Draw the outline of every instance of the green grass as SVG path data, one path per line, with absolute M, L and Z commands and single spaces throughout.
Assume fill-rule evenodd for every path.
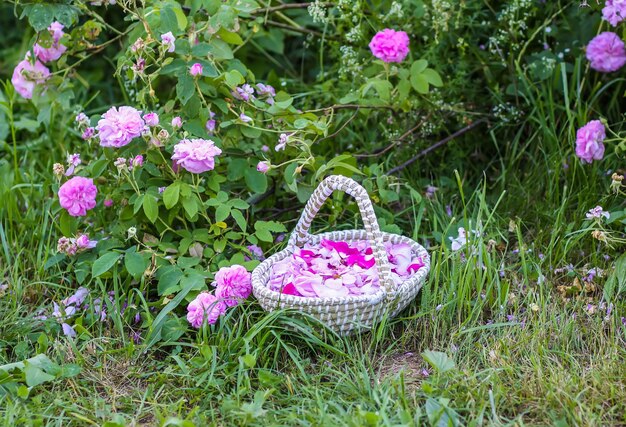
M 453 421 L 463 425 L 605 425 L 625 423 L 626 386 L 624 328 L 617 313 L 623 313 L 624 305 L 620 300 L 607 321 L 600 311 L 590 315 L 586 309 L 588 300 L 597 305 L 601 297 L 600 281 L 596 290 L 564 300 L 556 286 L 573 282 L 573 276 L 551 273 L 549 268 L 590 262 L 604 270 L 612 264 L 593 253 L 581 258 L 579 250 L 589 250 L 592 238 L 567 234 L 574 227 L 565 218 L 583 217 L 587 206 L 580 205 L 573 213 L 567 192 L 551 212 L 538 213 L 529 225 L 522 218 L 536 208 L 510 212 L 520 192 L 492 194 L 485 184 L 469 192 L 466 184 L 415 204 L 414 213 L 424 209 L 417 238 L 453 235 L 460 220 L 481 234 L 464 258 L 431 240 L 432 267 L 428 282 L 415 303 L 398 317 L 367 334 L 343 339 L 311 327 L 305 319 L 298 320 L 289 313 L 263 313 L 253 301 L 233 311 L 213 329 L 196 335 L 191 331 L 180 340 L 147 350 L 131 341 L 125 320 L 111 309 L 109 323 L 88 325 L 80 338 L 72 340 L 57 336 L 33 318 L 37 308 L 70 293 L 71 286 L 64 272 L 51 273 L 42 268 L 48 254 L 53 253 L 52 216 L 46 214 L 49 202 L 41 186 L 16 186 L 10 179 L 2 182 L 13 196 L 2 208 L 3 283 L 10 285 L 0 300 L 0 363 L 16 362 L 43 353 L 59 366 L 79 366 L 80 373 L 66 378 L 62 375 L 30 389 L 27 396 L 10 393 L 1 396 L 0 412 L 6 425 L 214 425 L 415 425 Z M 443 352 L 454 362 L 454 367 L 442 373 L 427 363 L 421 355 L 428 350 Z M 453 219 L 445 213 L 446 200 L 453 199 Z M 416 216 L 401 216 L 415 229 Z M 114 304 L 122 305 L 118 288 Z M 37 209 L 26 209 L 26 201 Z M 525 249 L 514 255 L 513 248 Z

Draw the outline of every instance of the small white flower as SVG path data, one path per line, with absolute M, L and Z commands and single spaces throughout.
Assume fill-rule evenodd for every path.
M 136 237 L 137 231 L 138 230 L 134 227 L 130 227 L 129 229 L 128 227 L 127 233 L 128 239 L 130 239 Z
M 457 251 L 465 246 L 467 242 L 467 236 L 466 231 L 463 227 L 459 227 L 458 230 L 458 236 L 457 238 L 449 237 L 449 238 L 451 242 L 451 248 L 453 251 Z

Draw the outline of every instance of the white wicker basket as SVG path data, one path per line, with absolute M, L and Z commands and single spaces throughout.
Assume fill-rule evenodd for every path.
M 340 334 L 345 335 L 358 330 L 369 329 L 385 313 L 389 313 L 390 317 L 395 316 L 413 300 L 423 285 L 430 268 L 430 258 L 426 250 L 416 242 L 404 236 L 381 232 L 367 191 L 352 179 L 342 176 L 333 175 L 326 178 L 316 189 L 309 200 L 289 240 L 287 248 L 268 258 L 255 268 L 252 274 L 253 293 L 263 308 L 268 311 L 287 308 L 299 310 L 315 317 Z M 322 239 L 348 241 L 367 240 L 372 248 L 381 290 L 374 294 L 336 298 L 317 298 L 288 295 L 273 290 L 268 287 L 272 265 L 292 255 L 297 247 L 301 247 L 306 243 L 319 244 Z M 343 191 L 355 198 L 362 216 L 365 229 L 340 231 L 311 235 L 308 231 L 315 216 L 328 197 L 336 190 Z M 409 244 L 414 254 L 422 258 L 424 266 L 398 286 L 393 281 L 384 242 Z

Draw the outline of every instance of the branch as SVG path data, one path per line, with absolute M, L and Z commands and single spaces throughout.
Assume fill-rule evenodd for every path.
M 429 113 L 425 118 L 421 120 L 412 128 L 408 130 L 403 134 L 396 139 L 391 141 L 391 142 L 387 147 L 374 150 L 371 154 L 357 154 L 353 156 L 356 158 L 363 158 L 376 157 L 386 153 L 390 150 L 395 147 L 406 138 L 412 134 L 423 124 L 430 119 L 432 113 Z
M 418 154 L 402 164 L 394 168 L 387 172 L 387 175 L 391 175 L 396 173 L 400 171 L 413 163 L 417 160 L 422 157 L 459 136 L 475 128 L 484 123 L 487 123 L 487 119 L 483 118 L 463 128 L 430 146 L 419 153 Z
M 289 3 L 271 7 L 261 8 L 252 11 L 252 14 L 270 13 L 283 10 L 290 9 L 306 8 L 313 3 L 307 2 L 305 3 Z M 321 6 L 326 7 L 331 7 L 336 5 L 332 2 L 321 3 Z

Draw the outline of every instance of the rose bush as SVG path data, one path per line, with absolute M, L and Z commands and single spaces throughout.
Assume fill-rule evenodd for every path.
M 164 338 L 158 335 L 166 323 L 173 336 L 187 328 L 180 305 L 202 295 L 192 316 L 194 327 L 205 317 L 218 319 L 206 304 L 210 295 L 230 302 L 243 299 L 244 291 L 226 295 L 215 276 L 221 269 L 234 266 L 250 270 L 280 243 L 292 224 L 287 222 L 326 174 L 337 173 L 360 178 L 376 203 L 383 230 L 401 232 L 395 221 L 397 211 L 422 210 L 438 189 L 423 177 L 425 192 L 389 175 L 402 158 L 412 157 L 455 129 L 490 122 L 498 130 L 519 122 L 525 113 L 520 99 L 531 99 L 532 91 L 520 82 L 532 81 L 561 87 L 557 62 L 570 74 L 574 62 L 586 57 L 591 68 L 602 73 L 619 73 L 626 59 L 619 33 L 603 32 L 596 36 L 557 36 L 546 25 L 541 42 L 521 43 L 528 27 L 542 21 L 538 6 L 516 1 L 497 10 L 499 19 L 473 27 L 485 11 L 480 6 L 462 3 L 456 15 L 440 1 L 403 8 L 401 1 L 374 5 L 361 1 L 340 1 L 333 5 L 313 1 L 306 7 L 272 7 L 250 0 L 193 2 L 94 2 L 20 4 L 17 8 L 34 31 L 29 43 L 14 60 L 11 82 L 5 89 L 11 114 L 19 110 L 27 119 L 11 123 L 18 132 L 35 133 L 41 126 L 55 143 L 51 156 L 57 161 L 52 172 L 56 178 L 53 209 L 59 249 L 44 266 L 68 271 L 75 286 L 120 279 L 129 304 L 128 317 L 136 317 L 143 298 L 149 308 L 167 307 L 157 323 L 149 314 L 141 318 L 151 340 Z M 577 155 L 582 162 L 595 164 L 625 147 L 621 138 L 606 138 L 605 125 L 595 118 L 568 139 L 568 155 Z M 335 198 L 327 222 L 335 225 L 344 211 L 358 211 L 350 201 Z M 491 156 L 481 140 L 460 148 L 459 160 L 471 155 Z M 611 26 L 620 25 L 619 2 L 607 2 L 602 13 Z M 433 176 L 459 166 L 441 161 L 429 163 Z M 458 250 L 466 244 L 461 232 L 451 245 Z M 294 71 L 294 52 L 301 53 L 301 72 Z M 428 237 L 447 245 L 450 236 L 436 235 Z M 561 27 L 570 31 L 573 25 L 563 18 Z M 247 289 L 243 278 L 234 288 Z M 216 278 L 216 291 L 206 284 Z M 0 122 L 0 136 L 9 134 Z

